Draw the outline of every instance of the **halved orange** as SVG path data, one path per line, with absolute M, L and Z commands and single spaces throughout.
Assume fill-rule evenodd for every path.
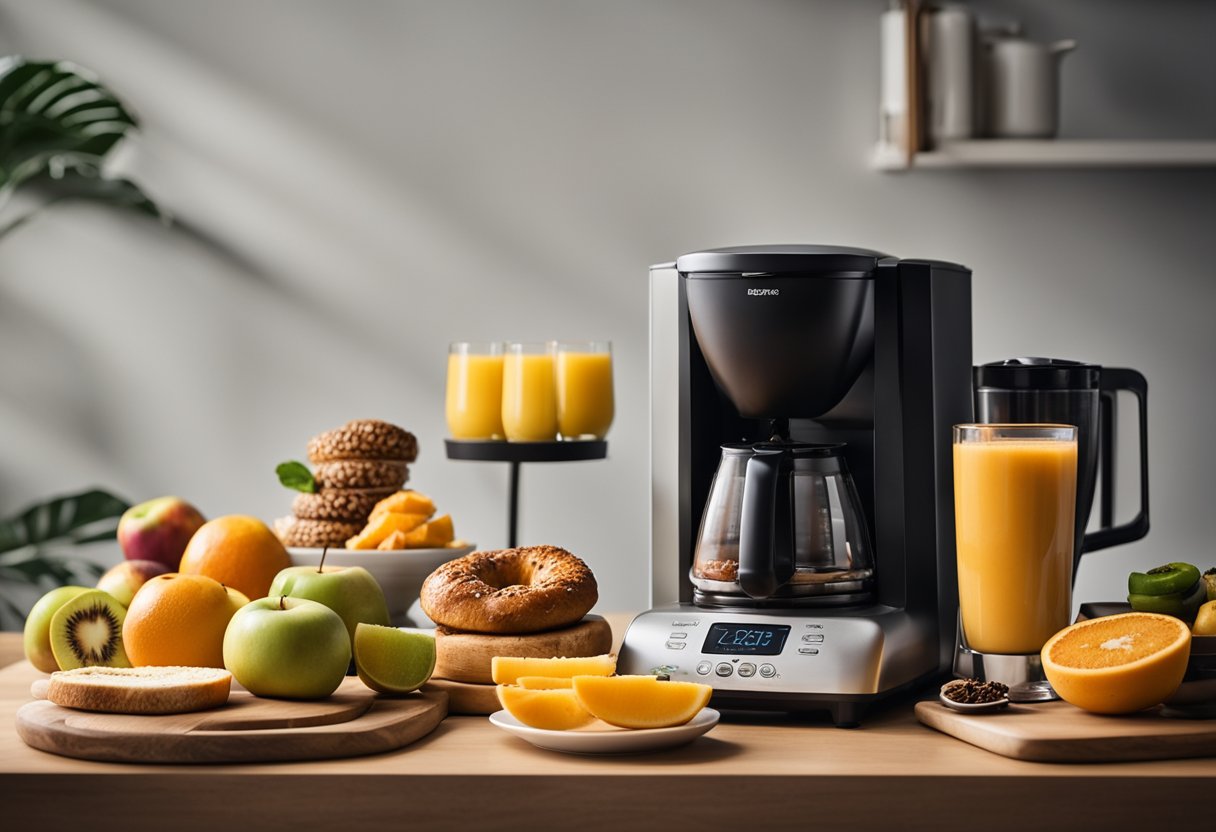
M 1078 622 L 1058 632 L 1042 648 L 1041 657 L 1048 680 L 1062 699 L 1085 710 L 1107 714 L 1130 713 L 1158 704 L 1170 696 L 1181 684 L 1189 658 L 1191 634 L 1186 624 L 1176 617 L 1152 613 L 1133 612 Z
M 653 676 L 581 676 L 573 678 L 573 689 L 583 707 L 598 719 L 615 726 L 627 728 L 658 728 L 682 725 L 688 722 L 707 705 L 712 693 L 711 686 L 689 682 L 661 681 Z
M 591 722 L 594 718 L 580 703 L 572 689 L 529 689 L 512 685 L 497 685 L 497 694 L 500 702 L 507 711 L 522 723 L 534 728 L 553 730 L 568 730 L 581 727 Z

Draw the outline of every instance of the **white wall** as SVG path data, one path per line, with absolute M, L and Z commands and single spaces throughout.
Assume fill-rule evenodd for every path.
M 1208 520 L 1212 507 L 1216 268 L 1209 248 L 1216 222 L 1216 171 L 872 173 L 865 165 L 876 131 L 878 3 L 770 0 L 682 2 L 382 2 L 1 0 L 0 49 L 40 57 L 67 57 L 98 70 L 143 115 L 146 131 L 126 164 L 162 201 L 227 252 L 139 218 L 87 206 L 57 209 L 0 243 L 0 510 L 97 482 L 135 499 L 180 492 L 211 515 L 241 511 L 273 519 L 291 505 L 272 473 L 278 460 L 303 457 L 308 436 L 356 417 L 388 418 L 418 433 L 423 451 L 411 480 L 455 515 L 458 533 L 488 547 L 505 542 L 505 467 L 445 460 L 442 403 L 446 342 L 463 339 L 610 337 L 616 350 L 618 413 L 606 462 L 525 467 L 521 531 L 527 542 L 556 542 L 584 555 L 598 574 L 605 610 L 645 604 L 647 541 L 646 266 L 698 247 L 782 241 L 831 242 L 959 261 L 973 267 L 976 361 L 1033 353 L 1140 368 L 1150 381 L 1153 530 L 1147 541 L 1087 558 L 1078 581 L 1078 600 L 1120 598 L 1128 570 L 1177 559 L 1216 565 Z M 1024 18 L 1037 38 L 1077 36 L 1082 46 L 1064 67 L 1065 136 L 1216 137 L 1216 3 L 1091 0 L 1063 3 L 976 2 L 977 8 Z

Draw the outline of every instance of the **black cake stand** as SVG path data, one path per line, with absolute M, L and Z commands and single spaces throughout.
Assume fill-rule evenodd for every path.
M 526 462 L 565 462 L 597 460 L 607 458 L 607 444 L 606 440 L 533 442 L 479 441 L 445 439 L 447 458 L 455 460 L 494 462 L 507 462 L 510 466 L 509 493 L 508 548 L 514 548 L 517 544 L 518 512 L 518 490 L 520 466 Z

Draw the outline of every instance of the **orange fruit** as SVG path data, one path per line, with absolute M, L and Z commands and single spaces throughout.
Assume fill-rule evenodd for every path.
M 1058 632 L 1042 648 L 1041 657 L 1048 681 L 1063 700 L 1086 710 L 1106 714 L 1129 713 L 1158 704 L 1170 696 L 1182 682 L 1189 658 L 1191 634 L 1186 624 L 1178 618 L 1154 613 L 1133 612 L 1081 621 Z
M 534 728 L 550 730 L 568 730 L 581 727 L 594 721 L 592 715 L 583 707 L 572 689 L 528 689 L 512 685 L 498 685 L 496 689 L 499 701 L 508 712 L 522 723 Z
M 133 666 L 175 666 L 224 667 L 222 645 L 228 622 L 239 608 L 250 601 L 245 595 L 206 576 L 171 573 L 150 579 L 136 592 L 123 625 L 123 642 Z
M 625 728 L 658 728 L 682 725 L 688 722 L 708 704 L 713 689 L 708 685 L 690 682 L 662 681 L 653 676 L 588 676 L 581 675 L 573 677 L 573 690 L 582 706 L 595 717 L 612 725 Z
M 263 522 L 250 516 L 230 515 L 214 519 L 204 524 L 191 538 L 183 555 L 179 569 L 179 573 L 204 575 L 239 591 L 249 599 L 259 599 L 267 596 L 272 582 L 278 572 L 291 565 L 291 559 L 281 542 Z

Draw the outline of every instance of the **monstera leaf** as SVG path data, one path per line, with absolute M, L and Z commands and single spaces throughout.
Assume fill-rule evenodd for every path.
M 86 543 L 114 539 L 118 518 L 131 506 L 126 501 L 104 490 L 94 489 L 75 494 L 67 495 L 29 506 L 14 516 L 0 520 L 0 554 L 28 546 L 36 547 L 55 541 L 67 541 L 73 543 Z
M 44 194 L 43 207 L 67 199 L 93 199 L 123 206 L 163 218 L 163 214 L 133 181 L 105 175 L 104 161 L 122 139 L 139 128 L 137 120 L 121 101 L 88 71 L 66 61 L 36 62 L 19 57 L 0 58 L 0 205 L 23 185 Z M 34 211 L 0 226 L 0 237 L 28 220 Z
M 45 551 L 50 546 L 57 548 L 114 540 L 118 520 L 130 505 L 126 501 L 103 490 L 95 489 L 56 498 L 29 506 L 12 516 L 0 520 L 0 625 L 20 624 L 25 615 L 7 589 L 18 584 L 31 585 L 44 590 L 56 586 L 75 583 L 92 585 L 103 570 L 91 562 Z

